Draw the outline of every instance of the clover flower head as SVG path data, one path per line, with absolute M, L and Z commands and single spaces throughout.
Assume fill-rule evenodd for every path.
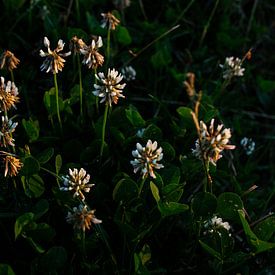
M 255 149 L 255 142 L 251 139 L 253 138 L 250 138 L 244 137 L 241 141 L 240 143 L 243 148 L 245 151 L 246 155 L 251 155 Z
M 241 67 L 242 63 L 242 60 L 238 58 L 232 57 L 226 57 L 225 62 L 223 65 L 221 63 L 220 66 L 223 70 L 223 78 L 225 79 L 229 79 L 233 77 L 234 76 L 243 76 L 245 69 Z
M 62 53 L 61 52 L 63 49 L 65 44 L 61 39 L 59 40 L 56 48 L 52 51 L 50 48 L 50 42 L 47 37 L 44 37 L 44 44 L 47 49 L 47 53 L 42 50 L 40 50 L 40 55 L 41 57 L 45 57 L 45 59 L 43 63 L 40 67 L 41 71 L 46 71 L 47 73 L 51 71 L 54 74 L 56 74 L 63 69 L 65 61 L 66 60 L 62 57 L 68 57 L 71 53 L 72 52 Z
M 103 18 L 101 26 L 103 28 L 108 27 L 108 29 L 110 29 L 115 30 L 117 26 L 118 24 L 119 26 L 120 20 L 115 17 L 111 12 L 106 12 L 108 13 L 101 13 L 101 15 Z
M 75 54 L 80 53 L 81 49 L 82 49 L 87 46 L 84 41 L 76 36 L 73 36 L 71 40 L 70 41 L 69 47 L 71 51 Z
M 2 124 L 0 132 L 0 145 L 4 147 L 11 146 L 15 146 L 14 141 L 13 137 L 12 139 L 12 134 L 15 130 L 15 129 L 18 124 L 17 122 L 13 122 L 12 119 L 8 119 L 8 117 L 6 116 L 2 116 Z
M 228 231 L 232 228 L 231 227 L 228 222 L 223 222 L 222 218 L 220 218 L 215 215 L 214 217 L 213 217 L 209 220 L 204 223 L 204 227 L 208 229 L 206 230 L 210 233 L 218 232 L 218 233 L 221 237 L 221 233 L 218 231 L 222 228 Z M 230 233 L 229 235 L 231 235 Z
M 102 223 L 102 221 L 96 218 L 94 213 L 95 213 L 96 210 L 89 210 L 87 206 L 88 205 L 81 204 L 77 207 L 74 207 L 71 213 L 69 210 L 66 219 L 66 221 L 71 224 L 73 224 L 74 229 L 77 230 L 81 230 L 84 232 L 90 229 L 92 224 L 98 224 Z
M 120 84 L 120 83 L 123 78 L 123 76 L 114 69 L 111 70 L 109 67 L 107 76 L 105 77 L 104 73 L 101 72 L 95 75 L 95 76 L 99 83 L 98 84 L 94 84 L 95 91 L 92 91 L 94 95 L 99 97 L 102 98 L 100 102 L 100 104 L 104 102 L 110 106 L 112 106 L 112 103 L 117 104 L 119 98 L 125 98 L 125 97 L 122 93 L 122 91 L 126 85 L 127 84 Z
M 141 172 L 143 178 L 147 178 L 148 174 L 153 178 L 157 178 L 154 172 L 154 169 L 159 169 L 164 167 L 163 165 L 158 163 L 158 161 L 161 161 L 163 157 L 162 149 L 160 146 L 157 150 L 158 145 L 156 141 L 154 143 L 150 140 L 148 140 L 146 146 L 147 147 L 141 147 L 143 146 L 139 143 L 136 144 L 136 150 L 132 150 L 132 154 L 135 159 L 129 162 L 133 165 L 134 170 L 134 174 L 135 173 L 139 171 Z
M 221 153 L 224 149 L 229 150 L 235 149 L 235 145 L 229 145 L 228 143 L 231 136 L 231 132 L 229 128 L 224 128 L 223 124 L 218 125 L 217 128 L 214 128 L 214 119 L 212 119 L 208 129 L 206 125 L 203 121 L 200 121 L 200 127 L 199 131 L 200 133 L 200 137 L 195 143 L 195 149 L 192 150 L 193 155 L 200 159 L 208 160 L 214 165 L 216 165 L 216 162 L 222 157 Z
M 11 107 L 16 108 L 15 104 L 19 102 L 18 92 L 18 88 L 16 86 L 14 82 L 8 81 L 6 85 L 4 77 L 1 77 L 0 92 L 0 105 L 1 111 L 7 111 L 11 109 Z
M 121 72 L 123 76 L 125 79 L 126 80 L 128 81 L 135 80 L 136 76 L 136 72 L 134 68 L 131 66 L 127 66 L 123 68 L 122 68 Z
M 3 158 L 3 160 L 5 168 L 4 176 L 6 177 L 8 175 L 12 177 L 16 176 L 19 172 L 19 171 L 23 165 L 23 163 L 19 160 L 21 159 L 16 158 L 15 155 L 12 154 L 4 151 L 0 151 L 0 154 Z
M 7 50 L 1 55 L 0 60 L 0 67 L 2 70 L 5 65 L 9 71 L 13 71 L 12 70 L 17 68 L 17 67 L 20 62 L 21 61 L 17 58 L 15 56 L 11 51 Z
M 64 186 L 60 187 L 61 192 L 62 191 L 72 191 L 73 193 L 73 197 L 78 197 L 78 195 L 83 202 L 85 198 L 83 192 L 89 193 L 91 187 L 95 185 L 93 184 L 88 184 L 90 180 L 90 176 L 82 167 L 78 172 L 78 169 L 74 168 L 73 170 L 69 169 L 69 174 L 63 177 L 62 176 Z
M 87 45 L 83 46 L 80 50 L 80 53 L 84 55 L 84 58 L 82 63 L 88 66 L 88 68 L 96 69 L 98 66 L 102 66 L 104 62 L 104 56 L 99 53 L 98 50 L 99 48 L 103 46 L 103 42 L 101 36 L 98 36 L 98 37 L 94 39 L 93 38 L 91 43 L 88 47 Z

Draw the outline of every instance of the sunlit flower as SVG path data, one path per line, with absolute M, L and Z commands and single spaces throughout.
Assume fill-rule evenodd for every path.
M 88 231 L 91 227 L 92 223 L 97 224 L 99 224 L 103 222 L 94 216 L 95 210 L 88 210 L 88 209 L 87 205 L 80 204 L 78 207 L 74 207 L 71 213 L 70 210 L 67 215 L 66 219 L 68 223 L 73 224 L 74 229 L 77 230 L 81 230 L 84 232 L 85 232 L 87 228 Z
M 149 139 L 145 147 L 141 147 L 143 146 L 139 143 L 135 144 L 137 149 L 132 151 L 132 154 L 135 159 L 129 162 L 133 165 L 134 171 L 134 173 L 140 171 L 143 177 L 144 178 L 148 176 L 148 173 L 152 178 L 156 178 L 156 176 L 154 173 L 154 169 L 159 169 L 165 167 L 161 164 L 157 163 L 157 162 L 162 160 L 163 156 L 162 149 L 160 146 L 157 150 L 158 145 L 156 141 L 152 143 L 153 142 Z
M 99 48 L 103 46 L 103 44 L 101 36 L 100 35 L 97 39 L 93 39 L 91 43 L 91 45 L 87 46 L 88 45 L 83 46 L 80 50 L 81 54 L 85 55 L 84 56 L 83 63 L 84 64 L 88 66 L 88 68 L 96 69 L 98 66 L 102 66 L 104 61 L 104 56 L 101 55 L 98 51 Z
M 244 149 L 247 155 L 251 155 L 253 152 L 255 148 L 255 142 L 250 138 L 244 137 L 241 141 L 240 143 L 241 145 Z
M 16 158 L 14 155 L 4 151 L 0 151 L 1 156 L 3 157 L 3 161 L 5 166 L 5 170 L 4 175 L 6 177 L 8 175 L 12 177 L 16 176 L 19 172 L 19 171 L 23 165 L 23 163 L 19 160 L 21 159 Z
M 80 50 L 87 46 L 84 41 L 76 36 L 73 36 L 71 40 L 70 39 L 70 43 L 69 47 L 71 51 L 75 54 L 80 53 Z
M 221 153 L 225 148 L 230 150 L 235 149 L 235 145 L 228 145 L 229 140 L 231 137 L 231 132 L 229 128 L 224 128 L 223 124 L 218 125 L 216 129 L 214 127 L 214 119 L 212 119 L 210 125 L 209 130 L 203 121 L 200 121 L 200 139 L 196 141 L 195 145 L 195 149 L 192 149 L 192 153 L 198 158 L 208 160 L 214 165 L 216 165 L 216 162 L 222 157 Z
M 135 80 L 136 76 L 136 72 L 134 68 L 131 66 L 127 66 L 123 68 L 122 68 L 121 72 L 124 78 L 128 81 Z
M 52 51 L 50 48 L 50 42 L 47 37 L 44 37 L 44 44 L 47 49 L 47 53 L 42 50 L 40 50 L 40 55 L 41 57 L 45 57 L 45 59 L 43 63 L 40 67 L 41 71 L 46 71 L 47 73 L 51 71 L 54 75 L 58 73 L 58 71 L 62 71 L 62 70 L 64 66 L 65 60 L 63 57 L 68 57 L 71 53 L 72 52 L 62 53 L 61 52 L 64 47 L 65 43 L 60 39 L 57 46 L 55 50 Z
M 69 174 L 63 177 L 62 176 L 64 186 L 59 188 L 62 191 L 72 191 L 73 193 L 73 197 L 80 197 L 83 202 L 85 198 L 83 192 L 89 193 L 91 187 L 95 185 L 93 184 L 88 184 L 90 180 L 90 176 L 82 167 L 78 172 L 78 169 L 74 168 L 73 170 L 69 169 Z
M 112 103 L 117 104 L 119 98 L 125 98 L 125 97 L 122 93 L 122 91 L 126 85 L 127 84 L 119 84 L 123 78 L 124 77 L 120 74 L 114 69 L 108 69 L 108 73 L 106 78 L 104 74 L 104 73 L 101 72 L 95 75 L 97 79 L 99 82 L 99 84 L 94 84 L 95 91 L 92 91 L 94 95 L 99 97 L 102 98 L 100 102 L 100 103 L 105 102 L 110 105 L 111 107 Z
M 228 222 L 223 222 L 222 218 L 217 218 L 219 217 L 215 216 L 214 217 L 204 223 L 204 227 L 208 229 L 206 230 L 210 233 L 212 233 L 216 232 L 221 236 L 220 232 L 218 231 L 222 228 L 228 231 L 232 228 L 231 227 Z M 231 235 L 230 233 L 229 235 Z
M 102 28 L 105 28 L 106 26 L 110 29 L 115 30 L 117 26 L 120 22 L 120 20 L 115 17 L 111 12 L 107 12 L 109 13 L 101 13 L 102 18 L 103 16 L 103 21 L 101 25 Z
M 12 134 L 15 130 L 15 129 L 18 124 L 17 122 L 13 122 L 12 119 L 8 119 L 8 117 L 6 116 L 2 116 L 2 123 L 0 133 L 0 145 L 4 147 L 10 146 L 14 146 L 14 139 L 12 138 Z
M 17 66 L 20 62 L 21 61 L 17 58 L 15 56 L 11 51 L 7 50 L 1 55 L 0 60 L 0 67 L 2 70 L 5 65 L 9 71 L 13 71 L 12 70 L 17 68 Z
M 223 70 L 223 78 L 225 79 L 229 79 L 233 77 L 234 76 L 243 76 L 245 69 L 241 67 L 242 63 L 242 60 L 238 58 L 232 57 L 226 57 L 224 65 L 220 64 L 220 66 Z
M 19 102 L 18 92 L 18 88 L 16 86 L 14 82 L 8 81 L 6 85 L 4 77 L 1 77 L 0 96 L 0 101 L 1 111 L 7 111 L 12 107 L 16 108 L 15 105 L 18 101 Z

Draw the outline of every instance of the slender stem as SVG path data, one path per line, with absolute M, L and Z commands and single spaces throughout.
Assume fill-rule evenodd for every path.
M 11 81 L 14 82 L 14 75 L 12 70 L 10 71 L 11 75 Z
M 60 187 L 59 180 L 63 180 L 62 179 L 60 176 L 53 172 L 41 166 L 40 165 L 40 169 L 50 174 L 55 177 L 57 181 L 58 187 Z
M 83 257 L 85 260 L 86 256 L 86 244 L 85 235 L 85 231 L 82 231 L 81 237 L 82 243 L 82 249 Z
M 99 97 L 96 97 L 96 111 L 98 115 L 99 113 Z M 96 79 L 97 72 L 97 68 L 94 68 L 94 76 L 95 74 L 94 80 L 94 84 L 97 84 L 97 77 Z
M 77 0 L 75 0 L 76 9 L 77 19 L 78 24 L 80 21 L 80 16 L 79 1 Z
M 81 121 L 83 118 L 83 94 L 82 77 L 81 66 L 79 52 L 77 55 L 78 70 L 79 78 L 79 90 L 80 106 L 80 111 Z
M 178 23 L 189 9 L 191 6 L 195 1 L 196 0 L 191 0 L 186 7 L 181 13 L 178 17 L 174 24 L 175 25 Z
M 255 16 L 256 9 L 259 1 L 257 0 L 255 0 L 252 8 L 251 14 L 249 20 L 249 21 L 246 32 L 246 36 L 247 38 L 251 29 L 252 24 L 254 16 Z
M 100 158 L 102 157 L 103 153 L 104 146 L 105 140 L 105 133 L 107 118 L 109 107 L 108 103 L 107 105 L 106 103 L 105 108 L 103 121 L 102 130 L 102 138 L 101 143 L 100 154 Z
M 56 73 L 54 73 L 54 81 L 55 87 L 56 103 L 56 108 L 58 120 L 60 128 L 61 132 L 62 130 L 62 124 L 60 115 L 59 106 L 59 93 L 58 89 L 57 78 Z
M 147 177 L 144 177 L 144 179 L 143 177 L 139 187 L 138 192 L 138 196 L 139 198 L 142 191 L 143 187 Z
M 108 70 L 108 66 L 110 57 L 110 39 L 111 29 L 109 26 L 107 34 L 107 46 L 106 61 L 106 66 Z

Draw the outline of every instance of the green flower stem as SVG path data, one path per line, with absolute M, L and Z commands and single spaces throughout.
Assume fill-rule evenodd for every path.
M 11 81 L 14 82 L 14 75 L 12 70 L 10 71 L 11 75 Z
M 56 178 L 58 186 L 60 189 L 60 185 L 59 180 L 63 180 L 62 179 L 60 176 L 53 172 L 41 166 L 40 165 L 40 169 L 48 173 Z
M 110 39 L 111 29 L 109 26 L 107 34 L 107 45 L 106 60 L 106 68 L 108 68 L 109 61 L 110 57 Z
M 99 97 L 96 97 L 96 111 L 98 115 L 99 113 Z M 96 79 L 97 72 L 97 68 L 94 68 L 94 73 L 95 77 L 94 80 L 94 84 L 97 84 L 97 77 Z
M 105 134 L 106 126 L 107 118 L 109 107 L 108 102 L 105 106 L 104 116 L 103 120 L 102 131 L 101 149 L 100 150 L 100 158 L 102 158 L 104 146 L 105 140 Z
M 57 77 L 55 72 L 54 74 L 54 81 L 55 87 L 56 103 L 56 108 L 58 120 L 60 128 L 61 132 L 62 130 L 62 124 L 60 115 L 59 106 L 59 94 L 58 90 Z
M 81 121 L 83 118 L 83 91 L 82 78 L 81 65 L 80 60 L 80 56 L 78 52 L 77 57 L 78 68 L 79 80 L 79 91 L 80 107 L 80 111 Z
M 85 235 L 85 231 L 82 231 L 81 237 L 82 245 L 82 251 L 83 257 L 85 260 L 86 256 L 86 244 Z
M 144 177 L 144 179 L 143 177 L 139 187 L 138 194 L 138 196 L 139 198 L 142 191 L 144 184 L 147 178 L 148 177 Z
M 77 0 L 75 0 L 76 9 L 77 21 L 79 24 L 80 20 L 80 16 L 79 1 Z

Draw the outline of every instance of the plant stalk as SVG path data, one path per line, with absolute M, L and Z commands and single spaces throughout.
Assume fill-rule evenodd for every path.
M 107 105 L 106 103 L 105 108 L 103 121 L 102 130 L 102 138 L 101 143 L 100 154 L 100 158 L 102 158 L 104 146 L 105 140 L 105 135 L 106 125 L 108 113 L 109 107 L 108 103 Z
M 59 104 L 59 93 L 58 89 L 57 78 L 56 73 L 54 73 L 54 80 L 55 88 L 56 104 L 56 108 L 57 114 L 59 125 L 61 131 L 62 133 L 62 124 L 60 115 Z

